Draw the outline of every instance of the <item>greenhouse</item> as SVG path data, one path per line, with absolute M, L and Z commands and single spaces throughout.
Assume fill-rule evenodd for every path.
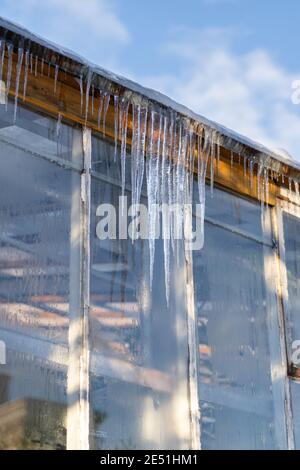
M 5 20 L 0 18 L 0 430 L 0 449 L 300 449 L 300 165 L 282 153 L 276 153 L 199 115 L 159 93 L 113 74 Z

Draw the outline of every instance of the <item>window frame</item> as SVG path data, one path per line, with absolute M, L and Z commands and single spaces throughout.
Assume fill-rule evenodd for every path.
M 282 198 L 277 199 L 276 213 L 277 229 L 277 235 L 279 266 L 279 276 L 282 317 L 282 331 L 285 353 L 284 351 L 286 372 L 286 392 L 287 400 L 286 404 L 287 410 L 287 427 L 290 440 L 290 449 L 294 450 L 295 448 L 294 422 L 291 387 L 293 382 L 300 384 L 300 380 L 293 373 L 292 368 L 291 353 L 290 349 L 291 339 L 287 322 L 290 317 L 290 311 L 286 257 L 283 214 L 291 215 L 299 219 L 299 225 L 300 223 L 300 210 L 299 201 L 287 192 L 289 191 L 283 191 Z

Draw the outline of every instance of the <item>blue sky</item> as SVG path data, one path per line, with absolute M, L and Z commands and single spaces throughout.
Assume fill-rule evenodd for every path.
M 300 1 L 293 0 L 187 0 L 0 0 L 0 14 L 40 34 L 85 56 L 91 61 L 136 80 L 145 85 L 158 89 L 200 113 L 275 149 L 284 148 L 300 161 L 300 107 L 291 102 L 293 80 L 300 80 L 299 37 Z

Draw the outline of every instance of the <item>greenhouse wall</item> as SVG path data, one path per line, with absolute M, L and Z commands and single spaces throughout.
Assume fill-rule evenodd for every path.
M 286 407 L 287 380 L 283 356 L 281 315 L 276 286 L 282 272 L 276 264 L 271 210 L 262 219 L 261 205 L 218 188 L 207 199 L 204 249 L 193 253 L 193 274 L 194 294 L 190 299 L 187 278 L 189 268 L 179 239 L 171 261 L 170 296 L 168 305 L 165 296 L 163 243 L 158 239 L 155 255 L 152 292 L 149 283 L 149 246 L 144 240 L 98 240 L 97 235 L 97 207 L 105 202 L 118 206 L 121 190 L 119 164 L 114 161 L 112 144 L 79 128 L 62 124 L 58 135 L 56 120 L 21 107 L 17 124 L 13 124 L 13 106 L 10 102 L 7 110 L 2 105 L 0 118 L 1 162 L 1 232 L 0 337 L 6 346 L 6 363 L 0 366 L 1 376 L 0 412 L 1 448 L 79 448 L 85 445 L 95 449 L 122 449 L 192 448 L 195 444 L 195 432 L 203 449 L 240 448 L 264 449 L 289 447 L 289 425 L 297 446 L 299 441 L 298 383 L 291 380 L 290 412 Z M 297 304 L 299 284 L 299 218 L 295 215 L 296 207 L 291 206 L 283 212 L 282 220 L 289 321 L 285 322 L 291 339 L 297 338 Z M 200 423 L 198 435 L 191 416 L 190 369 L 190 348 L 196 348 Z M 191 313 L 190 303 L 194 303 L 197 343 L 190 343 L 188 317 Z M 126 192 L 130 198 L 130 176 L 126 182 Z M 87 319 L 85 305 L 87 300 L 90 305 Z M 88 369 L 81 367 L 85 359 Z M 89 163 L 91 172 L 84 172 Z
M 0 449 L 300 449 L 300 335 L 299 304 L 300 282 L 300 168 L 293 161 L 288 162 L 264 148 L 173 103 L 168 98 L 89 65 L 18 28 L 0 21 Z M 162 211 L 152 210 L 158 200 L 166 205 L 180 204 L 179 222 Z M 134 204 L 146 213 L 146 230 L 136 223 Z M 195 245 L 191 244 L 190 234 L 200 235 Z

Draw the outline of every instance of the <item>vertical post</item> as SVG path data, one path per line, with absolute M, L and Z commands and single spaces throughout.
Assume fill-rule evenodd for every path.
M 71 197 L 70 220 L 70 251 L 69 284 L 69 330 L 68 337 L 69 351 L 68 362 L 67 385 L 67 449 L 72 450 L 76 450 L 80 449 L 80 364 L 82 341 L 82 312 L 81 289 L 82 249 L 82 234 L 81 232 L 82 222 L 80 176 L 78 172 L 72 171 L 71 180 Z M 82 147 L 82 134 L 79 130 L 73 129 L 72 154 L 72 162 L 81 165 L 83 154 Z
M 85 127 L 82 134 L 83 140 L 83 145 L 84 169 L 82 174 L 81 187 L 81 192 L 83 208 L 83 247 L 82 292 L 82 301 L 83 311 L 82 326 L 83 332 L 81 358 L 80 385 L 80 420 L 81 450 L 89 450 L 89 358 L 89 321 L 90 299 L 90 234 L 91 212 L 91 130 Z
M 189 390 L 190 406 L 191 428 L 191 445 L 192 449 L 197 450 L 201 449 L 200 413 L 198 390 L 197 361 L 197 348 L 196 317 L 195 312 L 194 289 L 193 264 L 193 258 L 191 249 L 188 246 L 185 250 L 186 268 L 186 284 L 187 306 L 187 326 L 188 336 L 189 374 Z M 189 211 L 185 211 L 185 225 L 189 231 L 188 233 L 192 233 L 192 216 Z
M 276 250 L 264 244 L 264 269 L 266 289 L 267 314 L 271 375 L 273 399 L 274 405 L 274 430 L 276 438 L 276 443 L 281 450 L 286 448 L 288 437 L 286 423 L 286 411 L 285 407 L 286 397 L 285 391 L 286 369 L 282 351 L 282 332 L 281 327 L 278 297 L 278 287 L 275 280 L 276 272 Z M 262 205 L 262 225 L 265 239 L 269 241 L 274 240 L 275 233 L 275 229 L 273 217 L 274 213 L 272 208 L 265 209 Z
M 291 400 L 290 385 L 288 375 L 288 365 L 287 336 L 285 326 L 285 317 L 288 318 L 288 289 L 286 268 L 284 236 L 282 214 L 282 210 L 279 204 L 278 204 L 273 214 L 274 234 L 277 247 L 278 247 L 276 255 L 277 261 L 277 284 L 278 294 L 281 301 L 280 304 L 280 336 L 281 348 L 284 365 L 285 387 L 285 409 L 288 444 L 288 450 L 295 450 L 295 442 L 293 426 L 293 421 Z

